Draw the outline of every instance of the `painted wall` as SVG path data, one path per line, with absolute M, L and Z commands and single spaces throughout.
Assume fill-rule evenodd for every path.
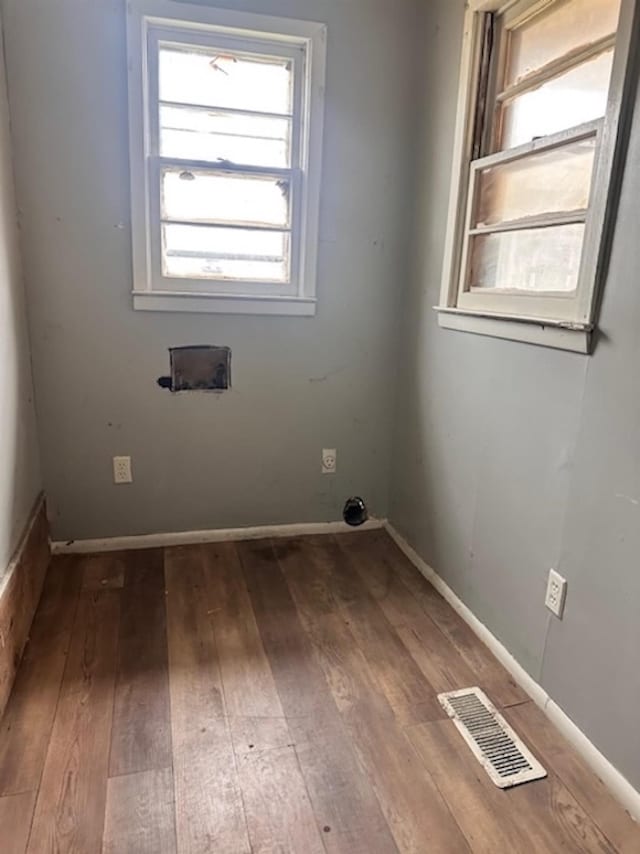
M 405 350 L 395 429 L 390 519 L 396 527 L 630 781 L 640 787 L 640 734 L 636 712 L 640 705 L 640 401 L 640 310 L 638 222 L 640 215 L 640 112 L 636 111 L 601 322 L 601 336 L 594 356 L 588 357 L 439 329 L 432 307 L 438 302 L 448 198 L 464 0 L 433 0 L 425 26 L 423 83 L 425 124 L 422 129 L 415 268 L 405 300 L 402 334 Z M 553 618 L 543 605 L 548 568 L 555 567 L 570 581 L 564 621 Z
M 34 503 L 41 488 L 30 359 L 24 295 L 19 253 L 16 206 L 11 151 L 4 57 L 0 42 L 0 581 L 20 538 Z
M 248 317 L 133 312 L 131 298 L 124 0 L 4 0 L 17 181 L 22 219 L 45 484 L 53 520 L 53 537 L 63 539 L 340 518 L 344 500 L 352 493 L 364 495 L 374 513 L 386 514 L 392 410 L 388 404 L 394 376 L 398 290 L 407 276 L 409 213 L 406 203 L 411 180 L 409 151 L 414 134 L 413 94 L 409 86 L 417 2 L 378 0 L 227 0 L 222 6 L 327 22 L 329 31 L 326 127 L 319 272 L 319 311 L 315 319 Z M 156 387 L 156 379 L 168 371 L 168 347 L 207 342 L 232 347 L 234 391 L 224 395 L 172 395 Z M 135 481 L 132 486 L 112 486 L 111 457 L 131 454 Z M 338 475 L 321 476 L 321 448 L 338 448 Z

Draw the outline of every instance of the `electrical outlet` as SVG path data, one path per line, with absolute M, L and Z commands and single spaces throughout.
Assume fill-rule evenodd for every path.
M 117 456 L 113 458 L 113 469 L 114 483 L 121 484 L 132 483 L 133 479 L 131 465 L 131 458 L 128 456 Z
M 567 581 L 554 570 L 552 568 L 549 573 L 545 602 L 546 607 L 555 615 L 561 620 L 564 612 L 567 590 Z
M 337 451 L 334 449 L 323 449 L 322 454 L 322 474 L 332 474 L 336 473 L 337 467 Z

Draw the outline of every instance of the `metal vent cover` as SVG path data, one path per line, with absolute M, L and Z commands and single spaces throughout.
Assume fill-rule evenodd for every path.
M 469 688 L 438 695 L 438 700 L 445 710 L 494 784 L 503 789 L 547 777 L 547 772 L 526 747 L 480 688 Z

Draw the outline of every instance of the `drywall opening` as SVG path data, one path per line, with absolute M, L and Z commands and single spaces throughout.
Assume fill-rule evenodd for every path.
M 197 345 L 174 348 L 170 348 L 170 375 L 166 377 L 160 377 L 158 383 L 162 388 L 166 388 L 173 392 L 198 391 L 225 391 L 231 387 L 231 348 L 206 345 Z

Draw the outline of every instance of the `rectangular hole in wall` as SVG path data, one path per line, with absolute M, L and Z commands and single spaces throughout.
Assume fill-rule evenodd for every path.
M 229 389 L 231 385 L 230 365 L 231 361 L 231 350 L 227 347 L 203 346 L 189 346 L 170 349 L 171 375 L 171 391 L 175 392 L 186 391 L 220 391 Z

